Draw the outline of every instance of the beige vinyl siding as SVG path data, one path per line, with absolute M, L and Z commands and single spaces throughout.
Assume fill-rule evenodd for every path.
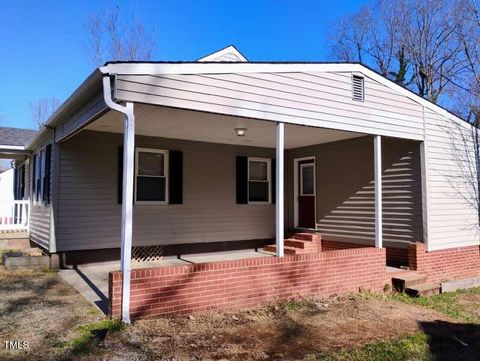
M 423 113 L 420 105 L 372 79 L 365 77 L 365 102 L 352 101 L 352 72 L 293 73 L 204 74 L 186 75 L 118 75 L 115 84 L 115 95 L 118 100 L 126 100 L 240 116 L 322 127 L 341 130 L 419 140 L 423 140 Z
M 33 203 L 34 195 L 31 193 L 32 189 L 31 179 L 33 168 L 33 160 L 31 159 L 29 163 L 28 191 L 30 202 L 30 218 L 29 223 L 30 239 L 48 251 L 54 251 L 54 245 L 51 241 L 55 235 L 54 234 L 52 225 L 53 221 L 53 208 L 52 195 L 55 190 L 53 183 L 53 181 L 57 173 L 57 169 L 54 165 L 54 160 L 57 155 L 58 147 L 53 143 L 51 157 L 52 161 L 50 165 L 50 190 L 51 200 L 49 204 L 44 204 L 42 200 L 37 203 Z M 48 144 L 53 142 L 53 131 L 37 141 L 37 146 L 33 152 L 34 154 L 44 147 Z
M 478 156 L 475 151 L 478 147 L 478 143 L 475 139 L 477 130 L 464 122 L 448 119 L 443 116 L 426 109 L 425 114 L 425 127 L 427 170 L 428 196 L 428 245 L 430 250 L 441 249 L 479 244 L 479 227 L 478 210 L 479 204 L 477 176 Z
M 375 231 L 373 144 L 372 136 L 353 139 L 295 149 L 287 153 L 287 203 L 289 226 L 293 227 L 294 214 L 293 197 L 294 191 L 293 168 L 294 158 L 314 156 L 316 160 L 316 210 L 317 228 L 326 238 L 374 245 Z M 410 242 L 422 241 L 422 219 L 421 172 L 418 142 L 384 138 L 382 144 L 383 182 L 383 237 L 386 245 L 404 246 Z
M 140 147 L 183 151 L 184 163 L 183 205 L 135 205 L 133 221 L 134 235 L 133 245 L 173 244 L 258 239 L 270 239 L 274 237 L 274 205 L 236 205 L 235 156 L 240 155 L 272 158 L 275 154 L 273 149 L 237 146 L 137 136 L 135 146 Z M 57 247 L 59 251 L 88 249 L 115 248 L 120 246 L 121 205 L 117 203 L 118 171 L 118 150 L 122 142 L 122 135 L 103 132 L 84 131 L 61 144 L 60 162 L 58 227 L 57 232 Z

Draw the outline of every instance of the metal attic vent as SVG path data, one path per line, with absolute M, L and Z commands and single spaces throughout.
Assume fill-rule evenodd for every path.
M 353 97 L 352 99 L 356 101 L 364 101 L 364 78 L 360 76 L 354 75 L 353 74 L 352 81 L 352 89 Z

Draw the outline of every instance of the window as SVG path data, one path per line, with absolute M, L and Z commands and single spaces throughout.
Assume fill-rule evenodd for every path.
M 40 203 L 43 198 L 43 186 L 45 171 L 45 162 L 44 151 L 42 150 L 33 156 L 33 161 L 32 184 L 32 197 L 35 203 Z
M 364 78 L 360 76 L 356 75 L 352 75 L 352 99 L 356 101 L 359 101 L 363 102 L 364 100 Z
M 136 151 L 136 177 L 135 202 L 139 204 L 167 204 L 168 200 L 168 151 L 164 150 L 137 148 Z
M 308 163 L 306 164 L 301 164 L 300 167 L 300 175 L 301 179 L 300 186 L 300 195 L 302 196 L 313 195 L 315 194 L 314 175 L 314 164 L 312 163 Z
M 253 204 L 258 203 L 271 203 L 271 160 L 267 158 L 248 158 L 248 202 Z

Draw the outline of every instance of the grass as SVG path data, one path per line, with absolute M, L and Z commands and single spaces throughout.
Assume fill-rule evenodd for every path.
M 397 361 L 410 360 L 433 360 L 433 356 L 429 351 L 428 336 L 422 333 L 416 333 L 410 335 L 404 336 L 395 340 L 385 340 L 369 343 L 359 348 L 346 349 L 333 353 L 321 355 L 314 358 L 315 360 L 332 361 L 382 361 L 393 360 Z
M 461 299 L 465 297 L 480 296 L 480 287 L 474 288 L 463 290 L 459 290 L 455 292 L 449 292 L 429 297 L 423 297 L 413 298 L 403 293 L 393 293 L 390 297 L 391 299 L 411 304 L 418 305 L 430 308 L 442 313 L 454 319 L 469 323 L 480 323 L 480 314 L 475 314 L 471 308 L 471 303 L 466 304 L 461 302 Z
M 0 264 L 3 265 L 4 263 L 4 256 L 21 256 L 22 254 L 22 252 L 20 250 L 16 249 L 0 249 Z
M 91 346 L 98 343 L 99 341 L 103 340 L 108 332 L 115 332 L 119 331 L 123 328 L 123 324 L 119 321 L 115 320 L 105 319 L 98 322 L 85 325 L 78 327 L 76 330 L 78 334 L 76 337 L 71 340 L 58 346 L 66 347 L 65 346 L 73 348 L 72 352 L 75 354 L 79 354 L 88 352 Z

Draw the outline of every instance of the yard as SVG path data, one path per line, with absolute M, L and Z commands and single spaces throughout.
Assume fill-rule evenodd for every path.
M 118 323 L 107 320 L 94 308 L 54 273 L 0 270 L 0 338 L 2 342 L 0 360 L 156 360 L 211 359 L 272 360 L 276 359 L 339 360 L 480 360 L 480 288 L 445 294 L 426 299 L 411 299 L 401 295 L 382 296 L 364 293 L 355 296 L 283 302 L 245 311 L 137 321 L 132 326 L 123 327 Z M 28 341 L 28 349 L 6 350 L 4 341 Z

